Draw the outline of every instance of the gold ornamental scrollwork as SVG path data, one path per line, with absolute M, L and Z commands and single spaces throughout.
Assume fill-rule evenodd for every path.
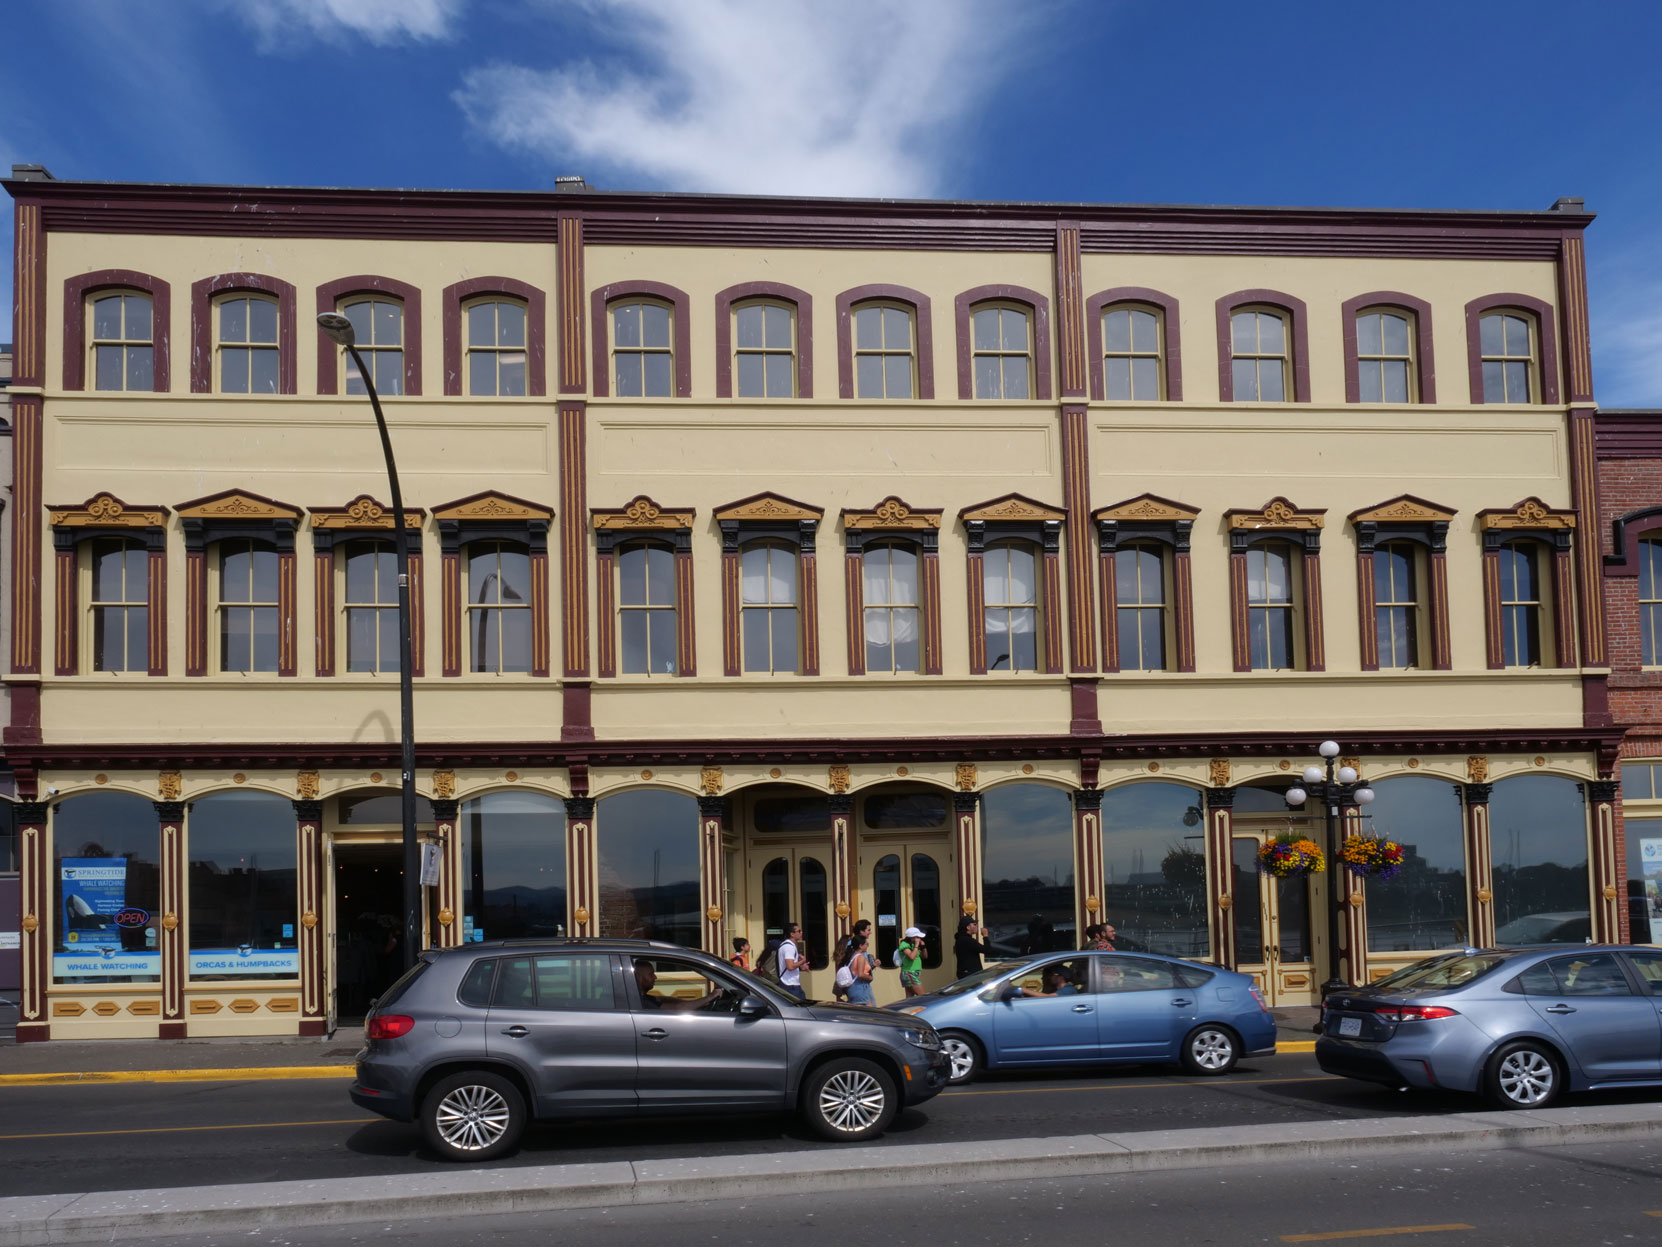
M 1100 907 L 1100 899 L 1094 895 L 1089 895 L 1085 901 L 1085 907 L 1088 913 L 1093 915 L 1097 913 Z
M 1349 904 L 1354 908 L 1359 908 L 1364 902 L 1364 898 L 1362 893 L 1358 891 L 1350 893 L 1347 899 Z
M 21 925 L 23 931 L 32 935 L 38 930 L 40 924 L 37 916 L 32 912 L 25 915 L 22 920 Z
M 837 794 L 844 794 L 848 793 L 851 781 L 850 766 L 838 764 L 829 766 L 828 779 L 832 793 Z
M 320 776 L 317 770 L 302 770 L 297 773 L 296 784 L 298 799 L 305 801 L 315 801 L 318 797 L 320 786 Z
M 448 908 L 442 908 L 437 915 L 438 920 L 441 925 L 447 927 L 454 921 L 454 914 L 452 910 Z
M 440 800 L 454 799 L 456 779 L 454 770 L 438 770 L 433 773 L 432 781 L 434 797 Z
M 851 907 L 847 901 L 839 901 L 835 907 L 835 913 L 839 919 L 846 919 L 849 915 L 851 911 Z
M 705 915 L 708 921 L 712 923 L 719 922 L 723 915 L 723 911 L 718 905 L 712 905 L 706 908 Z
M 585 907 L 580 906 L 574 911 L 573 916 L 574 922 L 580 926 L 588 924 L 590 916 L 589 910 Z
M 978 775 L 976 763 L 959 763 L 956 767 L 956 781 L 958 788 L 962 791 L 973 791 L 976 787 Z
M 161 800 L 169 802 L 179 801 L 182 793 L 182 772 L 175 770 L 161 771 L 158 775 L 158 791 Z
M 308 930 L 314 929 L 318 924 L 319 919 L 316 913 L 312 910 L 308 910 L 301 916 L 301 925 Z
M 1470 755 L 1467 759 L 1468 780 L 1472 783 L 1483 783 L 1488 781 L 1489 771 L 1489 763 L 1486 755 Z
M 1614 885 L 1606 884 L 1602 890 L 1603 899 L 1608 901 L 1616 899 L 1618 892 Z
M 978 903 L 974 898 L 963 900 L 961 907 L 961 911 L 966 915 L 973 916 L 977 913 L 978 907 Z
M 176 914 L 172 912 L 168 912 L 162 917 L 161 924 L 164 930 L 171 933 L 177 929 L 179 925 L 179 920 Z
M 1228 759 L 1220 758 L 1210 759 L 1209 777 L 1211 786 L 1216 788 L 1229 787 L 1231 779 L 1231 764 Z
M 1233 896 L 1227 893 L 1225 893 L 1219 896 L 1217 903 L 1219 909 L 1226 912 L 1232 908 L 1233 904 Z
M 718 796 L 721 792 L 724 781 L 723 769 L 718 766 L 705 766 L 701 768 L 700 785 L 702 793 L 707 796 Z
M 1486 888 L 1480 888 L 1476 894 L 1476 898 L 1480 903 L 1487 904 L 1491 902 L 1492 898 L 1492 893 L 1490 889 Z
M 1341 766 L 1347 766 L 1356 771 L 1359 777 L 1362 771 L 1361 760 L 1360 756 L 1353 756 L 1349 757 L 1341 757 L 1339 761 Z

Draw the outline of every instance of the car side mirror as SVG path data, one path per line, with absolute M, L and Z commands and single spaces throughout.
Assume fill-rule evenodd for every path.
M 1022 993 L 1021 989 L 1015 982 L 1006 982 L 999 988 L 997 999 L 1001 1002 L 1007 1002 L 1020 997 Z
M 762 997 L 755 995 L 747 995 L 740 1004 L 738 1012 L 741 1017 L 759 1017 L 768 1015 L 771 1011 L 769 1004 Z

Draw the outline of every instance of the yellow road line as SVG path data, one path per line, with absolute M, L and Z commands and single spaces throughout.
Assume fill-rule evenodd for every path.
M 1308 1053 L 1313 1052 L 1315 1045 L 1315 1040 L 1301 1041 L 1278 1042 L 1276 1046 L 1276 1054 L 1295 1053 Z
M 1289 1235 L 1280 1236 L 1283 1242 L 1306 1242 L 1448 1231 L 1471 1230 L 1476 1227 L 1465 1223 L 1451 1223 L 1438 1225 L 1404 1226 Z
M 982 1095 L 998 1095 L 1105 1090 L 1154 1089 L 1174 1087 L 1189 1087 L 1212 1089 L 1234 1086 L 1319 1081 L 1338 1081 L 1342 1076 L 1330 1075 L 1262 1079 L 1238 1079 L 1195 1081 L 1164 1081 L 1156 1083 L 1107 1084 L 1067 1084 L 1051 1087 L 992 1088 L 976 1090 L 949 1090 L 946 1094 L 954 1097 Z
M 133 1082 L 189 1082 L 235 1080 L 317 1079 L 349 1077 L 356 1071 L 354 1065 L 328 1065 L 324 1066 L 265 1067 L 88 1072 L 72 1072 L 0 1075 L 0 1086 Z
M 178 1133 L 349 1124 L 371 1124 L 387 1120 L 379 1117 L 358 1117 L 360 1118 L 285 1122 L 224 1124 L 177 1127 L 110 1129 L 88 1131 L 0 1135 L 0 1141 L 32 1140 L 123 1135 L 169 1134 Z

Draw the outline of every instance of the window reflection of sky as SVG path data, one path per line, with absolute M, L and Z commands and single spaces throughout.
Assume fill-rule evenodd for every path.
M 1074 915 L 1072 802 L 1067 792 L 1039 784 L 1013 784 L 990 789 L 983 797 L 981 820 L 984 890 L 983 920 L 994 952 L 1003 955 L 1079 947 Z
M 1497 940 L 1581 943 L 1591 926 L 1577 917 L 1589 913 L 1586 805 L 1575 781 L 1558 776 L 1524 775 L 1495 783 L 1489 813 Z M 1551 915 L 1553 919 L 1519 923 L 1533 915 Z
M 490 793 L 463 803 L 459 811 L 466 918 L 488 939 L 556 936 L 566 934 L 565 808 L 561 800 L 543 793 L 506 792 Z
M 599 923 L 601 936 L 661 939 L 692 948 L 700 945 L 698 826 L 698 809 L 695 799 L 685 794 L 642 789 L 601 798 L 597 803 L 595 822 L 599 872 Z
M 1369 949 L 1376 952 L 1416 951 L 1461 946 L 1469 939 L 1464 850 L 1463 814 L 1455 784 L 1425 776 L 1387 778 L 1371 785 L 1377 797 L 1368 808 L 1363 834 L 1400 843 L 1406 853 L 1402 871 L 1392 880 L 1369 880 L 1366 886 Z
M 1182 956 L 1207 956 L 1209 951 L 1205 898 L 1203 794 L 1197 789 L 1168 782 L 1137 782 L 1106 789 L 1102 807 L 1104 882 L 1102 917 L 1118 929 L 1117 946 L 1123 949 L 1149 951 Z

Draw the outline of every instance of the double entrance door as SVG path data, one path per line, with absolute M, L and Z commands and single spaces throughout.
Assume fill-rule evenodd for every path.
M 1234 899 L 1236 969 L 1253 976 L 1268 1005 L 1309 1005 L 1319 1000 L 1318 977 L 1314 965 L 1312 939 L 1312 881 L 1304 877 L 1281 879 L 1258 871 L 1258 853 L 1261 845 L 1285 828 L 1243 831 L 1238 825 L 1233 839 L 1231 891 Z

